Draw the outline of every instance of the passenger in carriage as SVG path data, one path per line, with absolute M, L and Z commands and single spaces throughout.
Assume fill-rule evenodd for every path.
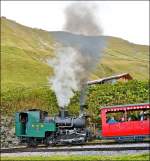
M 147 114 L 146 120 L 150 121 L 150 116 L 148 115 Z
M 146 118 L 145 119 L 150 121 L 150 111 L 146 111 Z
M 125 122 L 125 116 L 123 115 L 120 120 L 120 122 Z
M 140 119 L 140 121 L 147 120 L 149 120 L 149 114 L 150 116 L 149 111 L 141 111 L 139 115 Z
M 140 114 L 140 121 L 143 121 L 144 119 L 144 111 L 141 111 Z
M 108 120 L 108 124 L 112 124 L 117 123 L 117 122 L 113 116 Z
M 131 117 L 129 115 L 128 120 L 128 121 L 132 121 Z

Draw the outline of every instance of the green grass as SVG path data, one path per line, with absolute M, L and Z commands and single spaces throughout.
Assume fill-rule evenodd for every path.
M 43 63 L 35 58 L 36 57 L 31 57 L 31 52 L 29 51 L 24 51 L 23 49 L 19 49 L 15 47 L 12 47 L 2 46 L 1 50 L 2 54 L 1 61 L 2 59 L 2 80 L 1 78 L 2 84 L 2 88 L 5 88 L 5 86 L 9 86 L 11 85 L 16 86 L 20 85 L 27 86 L 35 86 L 44 84 L 44 82 L 48 82 L 47 77 L 49 75 L 52 73 L 52 69 L 45 63 Z
M 48 81 L 47 77 L 52 74 L 52 70 L 46 63 L 46 59 L 51 57 L 54 56 L 53 45 L 53 41 L 51 35 L 46 31 L 38 29 L 33 29 L 19 24 L 13 21 L 3 18 L 1 18 L 1 56 L 2 78 L 1 82 L 2 84 L 2 88 L 11 88 L 15 86 L 19 86 L 21 85 L 29 87 L 32 86 L 39 86 L 44 84 L 44 85 L 48 83 Z
M 3 112 L 7 113 L 6 110 L 8 110 L 8 113 L 14 112 L 19 109 L 31 107 L 38 107 L 43 108 L 49 112 L 54 111 L 53 109 L 58 107 L 55 96 L 47 85 L 48 85 L 48 77 L 53 74 L 53 69 L 49 67 L 46 63 L 46 59 L 49 58 L 50 59 L 55 56 L 54 40 L 50 32 L 38 29 L 26 27 L 6 18 L 1 18 L 1 74 L 2 106 Z M 119 38 L 109 37 L 105 37 L 109 40 L 107 42 L 108 44 L 101 61 L 98 65 L 96 70 L 91 74 L 91 79 L 96 79 L 100 77 L 104 77 L 120 73 L 129 72 L 135 79 L 142 80 L 148 80 L 148 70 L 149 72 L 148 59 L 149 55 L 148 46 L 139 45 L 133 44 Z M 71 109 L 73 113 L 76 113 L 79 100 L 76 96 L 72 100 L 73 103 L 70 104 L 69 109 Z M 89 104 L 93 111 L 94 110 L 97 102 L 97 99 L 94 104 Z M 144 98 L 143 96 L 140 98 Z M 105 102 L 105 98 L 103 102 Z
M 50 32 L 39 29 L 27 27 L 17 23 L 16 22 L 5 18 L 1 18 L 1 48 L 2 52 L 1 55 L 2 78 L 1 82 L 2 84 L 2 88 L 11 88 L 15 86 L 21 85 L 25 86 L 30 87 L 34 86 L 47 85 L 48 81 L 47 77 L 52 75 L 52 70 L 45 62 L 47 58 L 52 58 L 55 54 L 54 44 L 54 40 Z M 108 41 L 107 40 L 107 44 L 108 44 L 101 61 L 98 65 L 96 70 L 91 74 L 91 79 L 95 79 L 108 76 L 113 75 L 120 73 L 129 72 L 135 79 L 142 80 L 147 80 L 148 78 L 149 67 L 148 63 L 149 57 L 149 50 L 148 46 L 140 45 L 133 44 L 127 41 L 123 40 L 119 38 L 111 37 L 106 37 Z
M 29 156 L 25 157 L 2 157 L 1 160 L 12 160 L 10 161 L 19 160 L 37 160 L 54 161 L 99 161 L 99 160 L 103 161 L 107 160 L 108 161 L 108 160 L 112 161 L 110 160 L 117 161 L 115 160 L 126 161 L 149 161 L 149 154 L 147 153 L 143 154 L 131 155 L 126 155 L 120 156 L 122 155 L 116 156 L 74 156 L 76 155 L 68 156 L 33 156 L 27 157 Z

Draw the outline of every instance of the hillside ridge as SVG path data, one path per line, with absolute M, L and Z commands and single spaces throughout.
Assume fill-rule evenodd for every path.
M 6 19 L 8 18 L 1 17 L 1 51 L 2 79 L 2 83 L 5 87 L 10 86 L 24 85 L 27 86 L 35 86 L 46 85 L 48 82 L 48 77 L 53 74 L 53 70 L 46 64 L 46 60 L 51 58 L 55 56 L 55 41 L 54 34 L 61 34 L 66 35 L 73 34 L 68 32 L 60 31 L 53 31 L 51 32 L 40 29 L 28 27 L 20 24 L 12 20 Z M 127 72 L 131 74 L 135 79 L 144 80 L 148 80 L 149 64 L 148 62 L 149 58 L 149 46 L 143 45 L 134 44 L 124 39 L 110 36 L 103 36 L 108 39 L 108 44 L 104 52 L 104 55 L 100 61 L 98 65 L 96 70 L 91 74 L 90 80 Z

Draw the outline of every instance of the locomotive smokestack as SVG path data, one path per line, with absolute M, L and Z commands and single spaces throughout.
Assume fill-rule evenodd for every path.
M 66 117 L 68 117 L 68 110 L 65 109 L 65 107 L 60 107 L 59 116 L 60 117 L 63 119 Z
M 59 116 L 60 117 L 63 119 L 64 117 L 65 119 L 65 113 L 64 115 L 65 111 L 64 107 L 60 107 Z
M 83 115 L 84 114 L 84 110 L 86 107 L 86 110 L 88 106 L 85 104 L 84 105 L 80 105 L 80 115 Z

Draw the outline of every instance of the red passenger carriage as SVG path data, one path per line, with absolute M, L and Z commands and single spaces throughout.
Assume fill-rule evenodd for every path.
M 127 105 L 116 106 L 106 107 L 101 109 L 102 129 L 102 138 L 105 139 L 127 140 L 132 139 L 142 139 L 146 137 L 150 137 L 150 104 L 148 103 L 144 103 L 146 104 Z M 113 117 L 113 119 L 117 119 L 113 122 L 109 122 L 110 117 Z M 122 120 L 121 117 L 124 117 Z

